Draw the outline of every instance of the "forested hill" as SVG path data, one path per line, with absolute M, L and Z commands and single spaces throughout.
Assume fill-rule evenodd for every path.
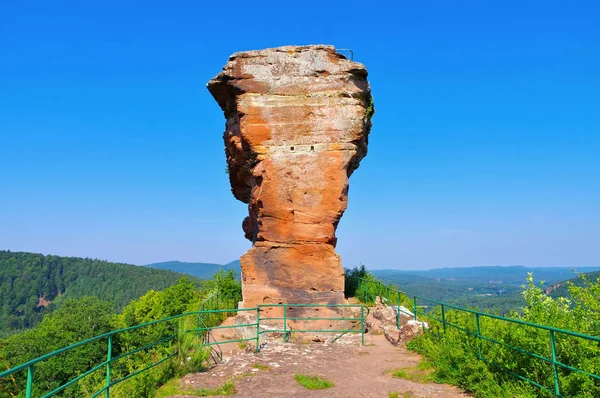
M 546 290 L 549 295 L 554 298 L 559 297 L 566 297 L 570 298 L 571 296 L 568 288 L 571 283 L 576 286 L 586 286 L 585 279 L 589 282 L 597 282 L 600 277 L 600 271 L 593 272 L 584 274 L 585 280 L 581 278 L 581 275 L 574 278 L 551 285 Z
M 197 283 L 201 279 L 167 270 L 154 269 L 125 264 L 85 258 L 67 257 L 21 252 L 0 251 L 0 335 L 7 335 L 17 330 L 31 327 L 40 321 L 44 314 L 56 308 L 64 298 L 77 298 L 85 296 L 96 296 L 103 300 L 113 303 L 115 311 L 119 311 L 132 300 L 140 297 L 150 290 L 162 290 L 176 283 L 180 278 L 185 277 Z

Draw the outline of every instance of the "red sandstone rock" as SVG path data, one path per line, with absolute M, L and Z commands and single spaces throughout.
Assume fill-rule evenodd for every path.
M 344 303 L 344 280 L 341 259 L 335 252 L 335 228 L 347 206 L 348 179 L 366 153 L 373 106 L 365 67 L 338 54 L 332 46 L 291 46 L 233 54 L 221 72 L 208 83 L 208 88 L 224 112 L 227 120 L 224 141 L 232 192 L 237 199 L 249 204 L 249 216 L 243 221 L 243 230 L 254 245 L 241 259 L 244 308 L 266 303 Z

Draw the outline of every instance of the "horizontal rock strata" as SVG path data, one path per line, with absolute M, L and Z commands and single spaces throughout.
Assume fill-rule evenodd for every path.
M 241 259 L 243 295 L 243 306 L 247 308 L 270 303 L 344 303 L 344 279 L 340 256 L 335 253 L 336 227 L 348 203 L 348 179 L 366 153 L 373 106 L 365 67 L 338 54 L 332 46 L 291 46 L 233 54 L 222 71 L 208 83 L 208 88 L 222 109 L 226 117 L 225 148 L 230 181 L 234 197 L 249 205 L 249 215 L 242 224 L 246 236 L 254 245 Z

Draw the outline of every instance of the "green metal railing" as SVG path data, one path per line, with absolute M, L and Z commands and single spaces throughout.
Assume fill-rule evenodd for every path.
M 203 310 L 202 316 L 211 316 L 223 314 L 231 314 L 239 312 L 256 312 L 256 322 L 221 326 L 199 326 L 188 331 L 199 333 L 204 336 L 202 346 L 217 346 L 230 343 L 242 343 L 248 341 L 254 341 L 256 353 L 260 350 L 260 335 L 267 333 L 282 333 L 284 342 L 288 341 L 289 333 L 339 333 L 332 341 L 335 341 L 347 333 L 361 333 L 361 342 L 364 346 L 365 320 L 369 313 L 369 308 L 361 304 L 265 304 L 250 308 Z M 356 314 L 360 311 L 360 316 L 320 317 L 288 316 L 290 309 L 303 309 L 301 308 L 318 309 L 324 308 L 349 311 L 353 308 L 357 309 Z M 223 340 L 210 339 L 211 331 L 217 329 L 233 329 L 247 327 L 256 328 L 256 334 L 252 337 Z M 316 321 L 349 322 L 352 326 L 344 329 L 334 328 L 320 329 L 316 328 L 304 329 L 292 329 L 288 322 L 313 322 Z M 283 317 L 267 317 L 261 316 L 261 312 L 269 308 L 281 308 L 283 312 Z M 266 326 L 280 321 L 282 325 L 281 329 L 270 327 L 261 331 L 261 323 Z M 203 320 L 198 324 L 206 324 Z M 223 359 L 221 354 L 218 359 Z
M 214 346 L 218 346 L 218 351 L 217 358 L 214 359 L 215 362 L 222 360 L 222 352 L 219 346 L 223 344 L 232 343 L 240 343 L 248 341 L 255 341 L 258 352 L 260 346 L 258 333 L 260 320 L 257 315 L 257 322 L 253 323 L 228 325 L 224 326 L 210 326 L 204 321 L 200 321 L 198 326 L 194 329 L 190 329 L 189 332 L 195 332 L 203 336 L 201 345 L 204 347 L 210 347 L 212 351 Z M 256 337 L 245 338 L 224 340 L 216 340 L 212 334 L 212 330 L 223 329 L 232 329 L 241 328 L 243 327 L 255 327 L 257 331 Z M 255 307 L 253 308 L 217 309 L 205 310 L 200 314 L 207 317 L 220 316 L 226 314 L 236 314 L 239 312 L 255 312 L 259 313 L 259 309 Z
M 36 381 L 35 374 L 35 369 L 41 362 L 46 361 L 82 346 L 102 340 L 106 340 L 106 360 L 74 378 L 50 391 L 41 395 L 41 398 L 52 397 L 91 374 L 104 369 L 106 382 L 102 388 L 90 396 L 94 398 L 103 394 L 108 398 L 112 387 L 130 378 L 155 367 L 160 364 L 177 355 L 177 334 L 176 330 L 177 326 L 173 322 L 187 316 L 193 316 L 198 312 L 189 312 L 158 320 L 113 331 L 90 338 L 71 345 L 39 357 L 0 373 L 1 379 L 26 371 L 25 398 L 31 398 Z M 111 369 L 114 362 L 142 351 L 162 345 L 168 343 L 169 348 L 175 348 L 173 352 L 143 368 L 135 371 L 116 380 L 112 379 Z M 136 330 L 159 324 L 167 324 L 172 334 L 145 345 L 114 356 L 113 342 L 116 336 Z
M 265 304 L 258 306 L 260 310 L 267 308 L 283 308 L 283 317 L 279 317 L 261 318 L 262 321 L 283 321 L 283 325 L 282 329 L 271 329 L 260 332 L 265 333 L 278 332 L 283 333 L 284 341 L 288 342 L 288 332 L 301 333 L 341 333 L 331 341 L 335 341 L 345 334 L 358 332 L 357 327 L 360 326 L 361 342 L 364 345 L 365 320 L 369 313 L 369 307 L 358 304 Z M 360 317 L 356 316 L 326 317 L 304 317 L 300 316 L 292 317 L 288 316 L 289 311 L 303 309 L 318 309 L 322 308 L 344 310 L 349 310 L 353 308 L 360 309 Z M 325 329 L 295 329 L 293 330 L 288 327 L 288 321 L 297 322 L 324 321 L 330 321 L 334 323 L 341 322 L 348 322 L 354 326 L 344 329 L 337 329 L 333 328 Z
M 196 349 L 209 347 L 216 363 L 223 358 L 219 346 L 223 344 L 253 341 L 257 352 L 261 349 L 261 335 L 267 333 L 283 333 L 283 341 L 289 341 L 289 333 L 338 333 L 334 340 L 347 333 L 360 333 L 364 345 L 365 321 L 370 309 L 363 304 L 266 304 L 251 308 L 237 308 L 238 296 L 225 301 L 219 295 L 210 297 L 202 303 L 200 310 L 181 314 L 166 318 L 105 333 L 44 355 L 0 373 L 0 380 L 20 373 L 24 378 L 25 398 L 31 398 L 37 381 L 35 371 L 41 362 L 58 358 L 62 354 L 95 342 L 105 341 L 106 359 L 49 392 L 39 393 L 42 398 L 54 396 L 95 372 L 104 372 L 104 385 L 89 396 L 96 397 L 102 395 L 109 398 L 111 388 L 141 373 L 145 372 L 178 355 L 178 332 L 195 333 L 198 339 Z M 518 379 L 558 397 L 564 396 L 561 390 L 561 376 L 565 371 L 576 372 L 600 383 L 600 376 L 595 372 L 600 368 L 600 364 L 590 371 L 562 362 L 558 353 L 559 338 L 563 338 L 562 345 L 583 341 L 600 344 L 600 338 L 571 331 L 481 312 L 414 295 L 409 295 L 390 285 L 386 285 L 378 281 L 356 278 L 358 282 L 356 297 L 365 303 L 373 303 L 378 295 L 384 303 L 395 308 L 397 316 L 397 327 L 401 329 L 402 313 L 416 320 L 425 318 L 440 325 L 442 337 L 451 328 L 476 341 L 476 357 Z M 553 380 L 552 386 L 545 385 L 543 380 L 533 380 L 519 373 L 517 369 L 509 369 L 487 359 L 483 347 L 484 342 L 543 362 L 552 368 L 547 381 Z M 494 335 L 493 326 L 508 324 L 531 328 L 530 334 L 536 337 L 547 333 L 547 342 L 544 346 L 549 352 L 544 355 L 530 350 Z M 117 375 L 112 371 L 115 362 L 140 352 L 161 347 L 163 355 L 145 367 L 126 374 L 122 372 Z M 115 348 L 115 343 L 122 336 L 137 330 L 165 324 L 157 339 L 120 353 Z M 256 328 L 255 334 L 244 338 L 216 340 L 211 331 L 226 328 Z M 219 325 L 224 319 L 240 312 L 254 312 L 257 321 L 234 325 Z M 311 328 L 291 329 L 291 324 L 298 325 L 319 321 L 329 321 L 333 327 L 319 329 Z M 313 313 L 322 307 L 342 315 L 333 317 L 328 310 L 325 317 L 303 316 L 303 312 Z M 187 330 L 182 321 L 187 316 L 196 317 L 196 326 Z M 270 317 L 260 314 L 269 312 L 273 309 L 279 315 Z M 269 325 L 269 329 L 261 330 L 261 325 Z M 412 313 L 402 308 L 412 306 Z M 348 323 L 349 327 L 336 327 Z M 486 333 L 485 325 L 491 330 Z
M 212 330 L 226 318 L 237 313 L 233 310 L 227 310 L 237 308 L 238 304 L 242 298 L 240 293 L 232 297 L 223 297 L 218 292 L 211 295 L 202 302 L 198 315 L 195 329 L 188 330 L 188 332 L 196 332 L 199 340 L 199 345 L 211 347 L 207 360 L 210 364 L 211 359 L 214 365 L 223 360 L 223 354 L 220 345 L 216 344 L 212 345 L 205 344 L 206 342 L 215 341 Z M 212 310 L 221 310 L 224 309 L 227 311 L 208 312 Z
M 272 329 L 262 331 L 259 325 L 281 320 L 277 318 L 261 318 L 261 312 L 268 308 L 279 307 L 283 308 L 283 326 L 284 340 L 287 341 L 288 322 L 325 320 L 334 321 L 349 321 L 354 323 L 349 329 L 327 329 L 293 330 L 299 333 L 305 331 L 316 332 L 357 333 L 358 325 L 362 334 L 362 341 L 364 345 L 364 323 L 369 310 L 363 305 L 295 304 L 284 304 L 262 305 L 252 308 L 237 308 L 238 297 L 227 300 L 212 295 L 202 303 L 200 310 L 186 313 L 109 332 L 84 340 L 34 359 L 0 373 L 0 380 L 24 373 L 26 378 L 24 389 L 26 398 L 32 398 L 36 382 L 42 382 L 35 377 L 35 370 L 42 362 L 59 358 L 60 355 L 95 342 L 106 341 L 106 360 L 92 366 L 86 371 L 48 392 L 37 392 L 36 394 L 43 398 L 55 396 L 86 377 L 103 370 L 105 380 L 103 387 L 91 394 L 92 398 L 101 396 L 110 397 L 111 388 L 133 377 L 151 369 L 178 355 L 178 328 L 185 333 L 195 333 L 198 339 L 196 349 L 209 348 L 215 362 L 222 360 L 222 353 L 219 346 L 223 344 L 250 341 L 255 341 L 257 353 L 260 349 L 260 338 L 262 333 L 275 332 L 280 331 Z M 167 326 L 162 332 L 169 335 L 162 336 L 156 340 L 120 353 L 115 350 L 115 339 L 134 331 L 162 324 Z M 145 367 L 126 374 L 119 374 L 115 380 L 113 369 L 115 362 L 135 354 L 161 346 L 166 354 Z M 324 318 L 310 317 L 286 317 L 291 307 L 332 308 L 348 310 L 352 307 L 360 308 L 360 317 L 345 316 Z M 218 341 L 212 335 L 212 330 L 228 328 L 233 329 L 244 327 L 256 328 L 256 333 L 253 337 Z M 226 326 L 218 326 L 228 316 L 247 311 L 256 312 L 256 322 Z M 182 318 L 189 317 L 196 317 L 196 328 L 185 329 Z
M 560 362 L 557 358 L 557 336 L 565 336 L 590 342 L 600 343 L 600 338 L 554 327 L 537 324 L 517 319 L 500 316 L 469 309 L 415 295 L 409 295 L 391 286 L 387 286 L 379 281 L 358 278 L 357 298 L 366 303 L 371 303 L 375 301 L 375 297 L 378 296 L 389 305 L 395 307 L 397 311 L 397 326 L 401 328 L 401 312 L 416 319 L 420 316 L 439 323 L 442 328 L 442 333 L 446 333 L 448 326 L 462 332 L 478 341 L 477 358 L 521 380 L 558 397 L 563 397 L 560 385 L 560 369 L 579 373 L 600 382 L 600 375 Z M 545 362 L 552 367 L 553 386 L 549 387 L 506 368 L 484 358 L 481 342 L 488 342 Z M 549 352 L 548 356 L 506 343 L 482 332 L 482 320 L 490 320 L 533 328 L 534 332 L 529 333 L 547 333 Z M 472 318 L 472 323 L 460 325 L 450 322 L 448 310 L 458 313 L 469 314 Z M 401 300 L 412 303 L 413 314 L 401 310 Z M 437 312 L 431 309 L 432 305 L 440 308 Z M 427 306 L 419 306 L 419 301 Z M 425 312 L 423 308 L 430 308 Z

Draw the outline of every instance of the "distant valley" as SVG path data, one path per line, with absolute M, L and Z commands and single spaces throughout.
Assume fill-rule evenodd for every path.
M 120 310 L 132 300 L 140 297 L 150 290 L 162 290 L 174 284 L 185 275 L 197 284 L 212 277 L 219 270 L 233 270 L 236 276 L 240 276 L 240 261 L 236 260 L 226 264 L 171 261 L 138 266 L 86 258 L 66 257 L 0 250 L 0 337 L 30 328 L 39 322 L 45 314 L 60 306 L 64 298 L 78 298 L 86 296 L 96 296 L 113 304 L 116 311 Z M 516 266 L 498 266 L 493 267 L 443 268 L 427 270 L 370 270 L 374 275 L 386 283 L 392 283 L 408 294 L 504 314 L 521 308 L 524 304 L 521 292 L 528 272 L 533 272 L 536 283 L 546 280 L 547 293 L 554 297 L 569 296 L 567 280 L 581 285 L 581 281 L 570 268 L 553 267 L 535 268 Z M 600 267 L 580 267 L 575 271 L 588 274 L 594 281 L 600 274 Z
M 395 278 L 401 275 L 411 275 L 460 281 L 505 284 L 515 284 L 520 285 L 524 283 L 528 273 L 533 273 L 535 280 L 540 281 L 542 280 L 549 284 L 563 280 L 570 279 L 575 275 L 574 271 L 580 273 L 587 273 L 600 270 L 600 266 L 596 267 L 536 267 L 514 266 L 481 266 L 479 267 L 470 267 L 442 268 L 426 270 L 374 270 L 373 273 L 382 278 L 390 277 Z
M 578 267 L 573 270 L 568 267 L 486 266 L 476 267 L 442 268 L 426 270 L 370 270 L 374 275 L 385 282 L 394 284 L 406 293 L 463 306 L 504 314 L 522 308 L 524 302 L 521 292 L 528 273 L 533 273 L 536 284 L 544 280 L 549 292 L 552 296 L 568 296 L 567 281 L 572 279 L 579 284 L 575 272 L 596 274 L 600 267 Z M 224 265 L 209 263 L 197 263 L 173 261 L 146 265 L 145 267 L 164 269 L 190 274 L 200 278 L 207 279 L 220 269 L 233 270 L 239 275 L 241 263 L 237 260 Z
M 506 314 L 513 310 L 520 310 L 525 303 L 521 293 L 528 273 L 532 272 L 536 285 L 544 281 L 549 293 L 553 291 L 552 297 L 568 296 L 567 280 L 581 283 L 575 272 L 590 274 L 592 277 L 597 274 L 600 267 L 580 267 L 573 270 L 567 267 L 535 267 L 513 266 L 483 266 L 481 267 L 446 268 L 426 270 L 373 270 L 373 274 L 387 283 L 392 283 L 408 294 L 424 297 L 439 301 L 443 301 L 465 307 L 475 308 L 500 314 Z

